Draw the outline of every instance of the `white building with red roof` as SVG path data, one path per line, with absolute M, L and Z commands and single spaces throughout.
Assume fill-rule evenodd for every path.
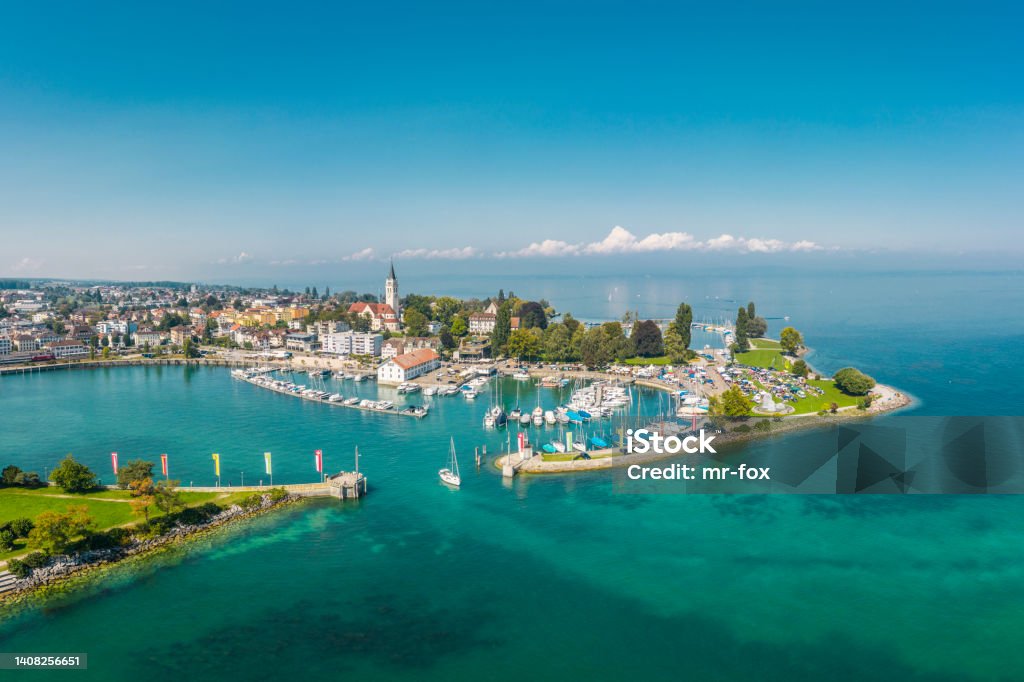
M 413 379 L 436 369 L 440 366 L 440 357 L 435 351 L 428 349 L 420 349 L 394 357 L 380 366 L 377 373 L 378 383 L 389 384 L 399 384 Z

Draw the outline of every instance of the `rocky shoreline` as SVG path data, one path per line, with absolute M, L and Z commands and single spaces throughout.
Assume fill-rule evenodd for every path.
M 136 539 L 130 544 L 123 547 L 85 551 L 71 555 L 62 555 L 52 558 L 47 565 L 33 570 L 29 576 L 15 581 L 13 589 L 0 595 L 0 617 L 8 610 L 17 605 L 26 604 L 37 598 L 63 589 L 74 579 L 84 579 L 97 570 L 133 559 L 141 559 L 158 551 L 167 549 L 198 538 L 232 523 L 260 516 L 270 511 L 294 504 L 306 498 L 296 495 L 288 495 L 276 500 L 265 494 L 259 507 L 246 509 L 236 503 L 212 517 L 205 523 L 190 525 L 177 525 L 169 531 L 157 537 L 141 540 Z

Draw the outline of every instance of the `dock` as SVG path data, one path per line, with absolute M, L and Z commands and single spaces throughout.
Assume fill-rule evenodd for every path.
M 233 377 L 252 385 L 284 395 L 295 397 L 317 403 L 369 412 L 376 414 L 386 414 L 419 418 L 425 417 L 429 411 L 428 406 L 421 406 L 415 409 L 409 408 L 399 410 L 394 408 L 384 409 L 368 406 L 364 406 L 357 403 L 348 405 L 340 401 L 330 401 L 324 398 L 305 395 L 274 385 L 268 385 L 257 380 L 268 371 L 252 375 L 231 373 Z
M 323 482 L 309 483 L 276 485 L 234 486 L 180 486 L 176 489 L 182 492 L 213 492 L 224 493 L 251 492 L 255 493 L 266 492 L 272 489 L 282 489 L 291 494 L 303 497 L 333 497 L 340 500 L 357 499 L 365 495 L 367 491 L 367 481 L 365 475 L 360 472 L 341 471 L 336 474 L 326 476 Z

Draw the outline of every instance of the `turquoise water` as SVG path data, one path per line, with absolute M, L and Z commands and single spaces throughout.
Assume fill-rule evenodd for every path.
M 486 400 L 440 399 L 424 421 L 366 414 L 279 396 L 237 381 L 217 369 L 147 368 L 11 377 L 0 380 L 0 459 L 42 468 L 69 450 L 107 474 L 111 449 L 125 456 L 171 454 L 172 475 L 206 485 L 212 483 L 211 451 L 223 454 L 225 482 L 260 475 L 263 450 L 273 451 L 276 482 L 313 479 L 312 450 L 323 448 L 329 468 L 349 467 L 356 442 L 373 491 L 357 504 L 318 502 L 240 526 L 138 572 L 126 571 L 76 596 L 0 624 L 0 651 L 88 651 L 91 671 L 80 679 L 268 679 L 286 668 L 304 676 L 349 674 L 372 679 L 649 679 L 888 680 L 1019 679 L 1024 673 L 1018 634 L 1022 628 L 1024 505 L 1018 496 L 893 496 L 865 497 L 616 495 L 607 473 L 503 482 L 491 469 L 474 470 L 471 449 L 486 442 L 492 453 L 504 439 L 479 427 Z M 803 298 L 780 290 L 778 303 L 759 295 L 760 306 L 799 318 L 823 365 L 857 364 L 892 384 L 913 384 L 920 414 L 1020 414 L 1020 401 L 1005 389 L 1022 381 L 1011 350 L 1020 347 L 1021 321 L 999 313 L 1020 302 L 1019 278 L 860 283 L 854 293 L 817 286 Z M 464 487 L 454 492 L 436 481 L 452 431 L 462 454 Z M 867 312 L 874 305 L 882 312 L 871 322 Z

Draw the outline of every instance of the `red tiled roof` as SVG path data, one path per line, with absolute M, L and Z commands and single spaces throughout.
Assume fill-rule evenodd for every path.
M 407 370 L 413 367 L 435 360 L 439 358 L 438 354 L 434 351 L 429 349 L 420 349 L 411 352 L 396 356 L 392 361 L 400 367 Z

